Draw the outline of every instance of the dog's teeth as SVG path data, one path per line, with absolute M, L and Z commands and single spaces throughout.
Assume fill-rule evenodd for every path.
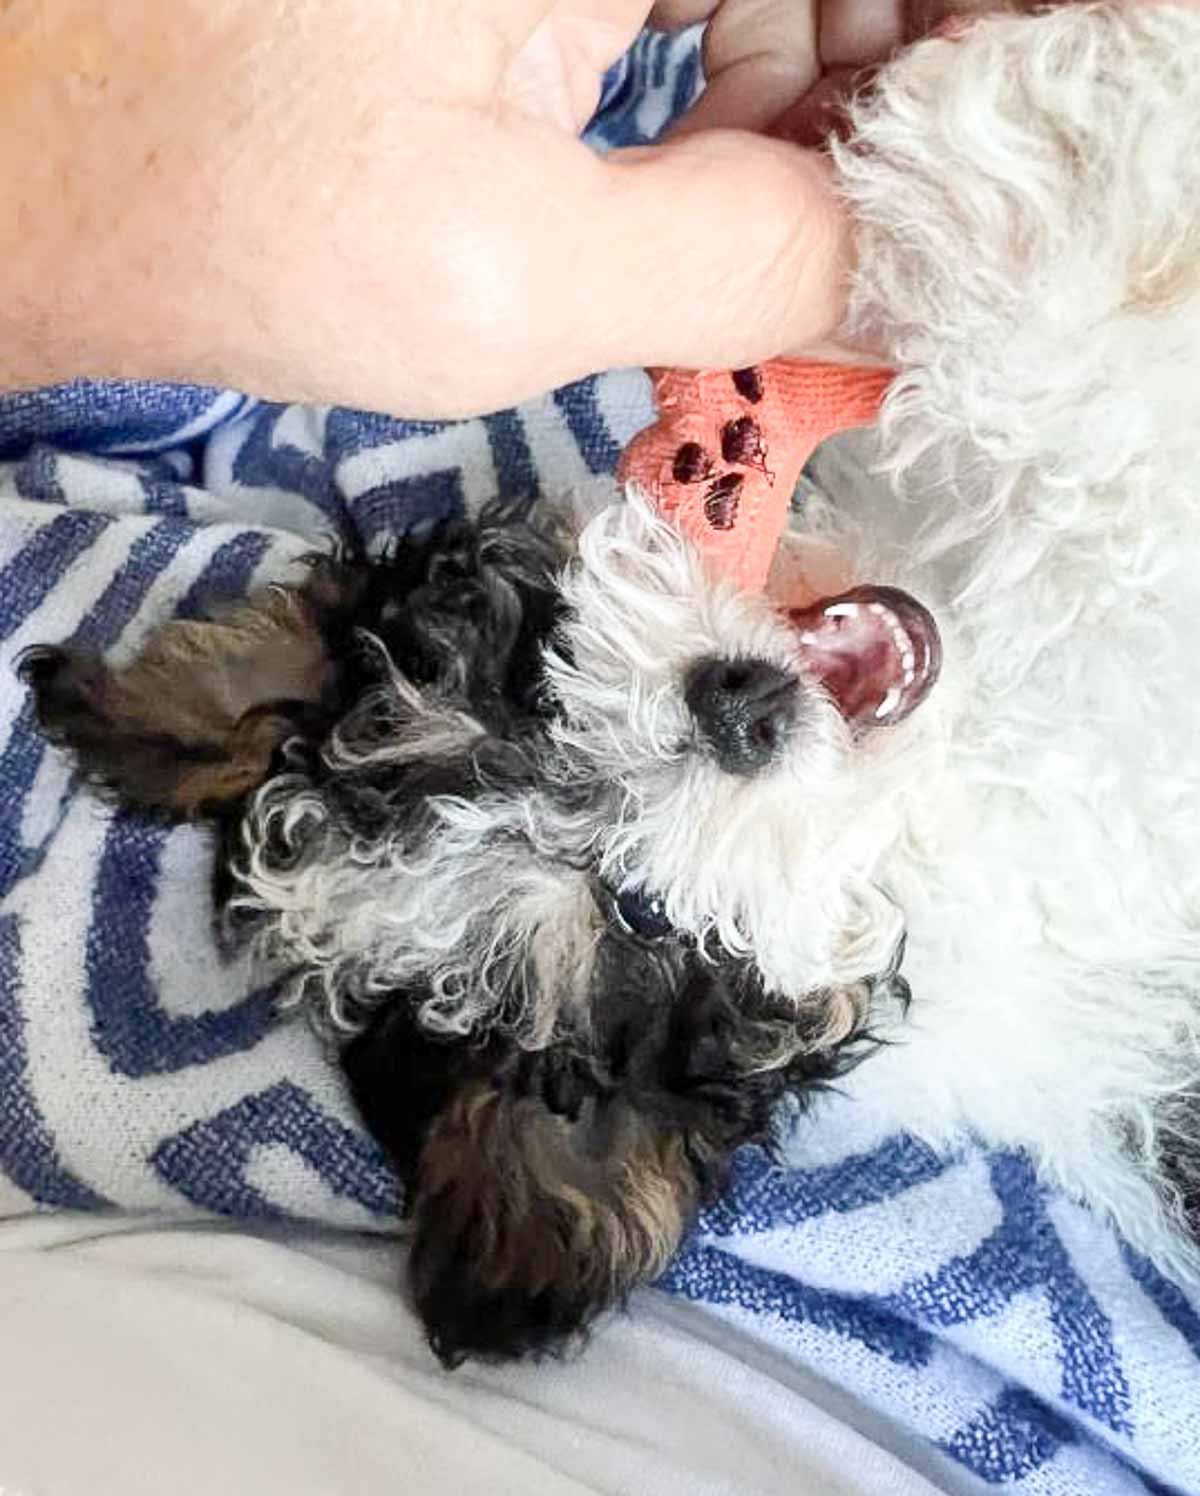
M 877 720 L 885 718 L 899 705 L 901 698 L 901 688 L 892 685 L 883 701 L 876 709 L 874 715 Z
M 883 603 L 871 603 L 871 612 L 883 618 L 887 618 L 887 630 L 892 636 L 892 642 L 896 647 L 896 652 L 901 658 L 901 666 L 909 680 L 912 672 L 916 669 L 917 659 L 909 632 L 888 606 L 884 608 Z
M 860 604 L 852 602 L 833 604 L 825 610 L 825 616 L 829 618 L 848 617 L 856 616 L 860 610 Z

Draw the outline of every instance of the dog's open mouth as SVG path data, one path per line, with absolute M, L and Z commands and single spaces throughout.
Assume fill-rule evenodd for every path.
M 797 630 L 805 666 L 829 693 L 848 722 L 860 728 L 894 725 L 909 715 L 924 698 L 937 679 L 943 658 L 936 624 L 927 609 L 908 594 L 894 587 L 864 585 L 787 612 Z

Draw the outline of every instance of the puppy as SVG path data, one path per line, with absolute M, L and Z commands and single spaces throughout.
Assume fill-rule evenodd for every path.
M 409 1285 L 434 1349 L 443 1360 L 540 1354 L 571 1345 L 594 1317 L 665 1267 L 700 1204 L 719 1188 L 734 1149 L 748 1141 L 770 1144 L 780 1100 L 803 1097 L 862 1058 L 872 996 L 904 997 L 893 927 L 880 936 L 877 971 L 812 947 L 792 925 L 787 882 L 763 883 L 752 838 L 782 835 L 797 785 L 833 775 L 849 730 L 836 704 L 799 670 L 795 630 L 765 603 L 713 588 L 680 539 L 638 501 L 603 514 L 582 533 L 545 505 L 449 525 L 376 561 L 313 559 L 302 585 L 273 588 L 207 620 L 167 622 L 124 669 L 84 655 L 41 648 L 24 659 L 43 730 L 73 751 L 82 775 L 127 807 L 217 823 L 221 896 L 228 918 L 291 975 L 290 990 L 334 1041 L 364 1121 L 397 1163 L 413 1224 Z M 754 941 L 775 928 L 772 958 L 757 960 Z

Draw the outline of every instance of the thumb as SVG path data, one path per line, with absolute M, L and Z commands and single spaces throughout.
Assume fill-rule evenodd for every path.
M 831 162 L 823 155 L 784 142 L 736 131 L 707 131 L 678 138 L 662 146 L 617 153 L 605 159 L 606 188 L 591 217 L 605 261 L 594 269 L 607 294 L 592 303 L 608 325 L 594 329 L 607 365 L 633 364 L 733 368 L 788 353 L 854 359 L 855 353 L 838 345 L 853 258 L 852 224 L 836 189 Z

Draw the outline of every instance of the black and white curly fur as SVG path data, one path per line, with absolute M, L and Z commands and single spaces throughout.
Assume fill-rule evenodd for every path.
M 719 833 L 714 801 L 753 802 L 752 775 L 722 770 L 687 707 L 686 682 L 724 658 L 763 670 L 768 656 L 787 659 L 787 630 L 762 604 L 697 588 L 693 559 L 678 537 L 639 504 L 613 510 L 578 537 L 560 513 L 544 506 L 448 525 L 375 561 L 314 559 L 298 587 L 277 587 L 204 621 L 168 622 L 125 669 L 49 649 L 26 658 L 43 729 L 74 751 L 83 774 L 123 803 L 174 816 L 211 817 L 221 826 L 221 876 L 226 916 L 291 973 L 291 995 L 335 1041 L 361 1115 L 399 1167 L 413 1224 L 409 1283 L 434 1348 L 444 1360 L 539 1353 L 570 1345 L 593 1318 L 664 1268 L 701 1203 L 719 1189 L 732 1153 L 743 1142 L 771 1143 L 778 1102 L 830 1081 L 870 1047 L 863 1033 L 872 990 L 904 991 L 887 960 L 848 978 L 830 963 L 798 1008 L 794 988 L 775 989 L 730 921 L 740 915 L 729 876 L 700 902 L 690 880 L 664 877 L 654 859 L 670 817 Z M 650 665 L 628 612 L 637 598 L 679 642 Z M 811 702 L 809 755 L 818 763 L 839 726 Z

